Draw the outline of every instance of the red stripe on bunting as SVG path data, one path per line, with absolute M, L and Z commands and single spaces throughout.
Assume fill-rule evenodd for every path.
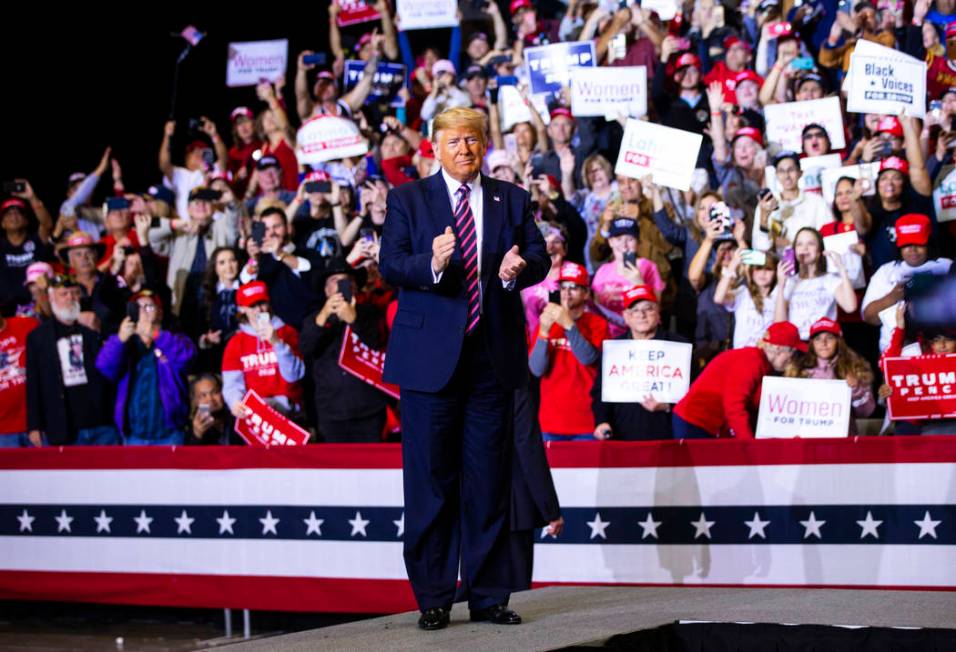
M 927 463 L 956 463 L 956 437 L 943 436 L 925 437 L 869 437 L 837 439 L 647 441 L 643 442 L 561 442 L 545 444 L 552 468 L 604 468 L 822 464 Z M 264 449 L 238 446 L 222 447 L 67 447 L 36 449 L 0 449 L 0 470 L 23 469 L 221 469 L 258 468 L 401 469 L 401 450 L 398 444 L 323 444 L 311 446 Z
M 393 613 L 417 609 L 410 585 L 406 580 L 380 580 L 321 578 L 110 573 L 3 571 L 0 575 L 0 600 L 46 600 L 165 606 L 342 613 Z

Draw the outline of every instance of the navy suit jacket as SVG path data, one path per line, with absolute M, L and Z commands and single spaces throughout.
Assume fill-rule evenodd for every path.
M 380 268 L 385 281 L 400 289 L 398 308 L 391 331 L 384 372 L 384 380 L 411 390 L 436 393 L 447 385 L 455 370 L 464 340 L 467 314 L 463 261 L 457 247 L 439 283 L 435 285 L 431 265 L 433 240 L 450 226 L 454 229 L 454 219 L 447 186 L 439 172 L 425 179 L 405 184 L 391 190 L 387 198 L 387 211 L 380 251 Z M 483 230 L 481 258 L 482 324 L 499 383 L 506 391 L 526 384 L 528 375 L 527 350 L 520 290 L 544 280 L 551 264 L 543 239 L 535 223 L 529 193 L 512 184 L 482 176 L 483 204 Z M 503 256 L 515 244 L 527 264 L 510 290 L 504 288 L 498 272 Z

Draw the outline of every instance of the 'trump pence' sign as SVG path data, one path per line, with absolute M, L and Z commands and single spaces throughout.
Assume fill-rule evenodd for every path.
M 227 86 L 236 87 L 256 85 L 263 81 L 273 82 L 285 76 L 287 63 L 288 49 L 288 39 L 278 40 L 230 43 L 228 48 L 227 71 Z
M 851 389 L 844 380 L 824 380 L 765 376 L 763 381 L 756 432 L 756 438 L 815 438 L 846 437 L 848 433 L 851 403 Z
M 893 391 L 889 398 L 890 415 L 893 420 L 908 419 L 939 419 L 956 417 L 956 353 L 947 355 L 930 355 L 906 358 L 902 357 L 889 358 L 885 360 L 887 381 Z
M 570 82 L 570 69 L 577 66 L 595 67 L 595 49 L 593 41 L 576 41 L 566 42 L 528 48 L 524 50 L 531 90 L 532 94 L 545 93 L 557 93 Z
M 571 95 L 571 113 L 576 116 L 615 116 L 621 113 L 630 117 L 639 117 L 647 114 L 647 75 L 645 66 L 621 67 L 578 67 L 570 69 Z
M 629 119 L 626 124 L 622 144 L 615 168 L 615 173 L 639 179 L 651 173 L 655 184 L 671 187 L 680 190 L 688 190 L 695 167 L 702 141 L 702 135 L 636 119 Z
M 659 402 L 676 403 L 687 393 L 689 385 L 692 344 L 652 340 L 608 340 L 603 343 L 602 368 L 602 402 L 642 402 L 649 395 Z
M 356 124 L 352 120 L 323 115 L 311 118 L 300 127 L 296 137 L 298 163 L 303 164 L 316 164 L 338 159 L 365 154 L 368 150 L 368 143 L 361 135 Z

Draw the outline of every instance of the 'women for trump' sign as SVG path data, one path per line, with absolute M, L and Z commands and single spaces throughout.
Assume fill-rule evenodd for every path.
M 756 432 L 756 438 L 787 438 L 794 437 L 811 438 L 844 437 L 848 435 L 851 401 L 851 390 L 845 380 L 824 380 L 767 376 L 763 378 Z

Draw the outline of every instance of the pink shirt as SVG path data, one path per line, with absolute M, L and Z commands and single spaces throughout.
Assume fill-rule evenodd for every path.
M 539 329 L 539 316 L 547 304 L 550 292 L 559 290 L 560 286 L 558 279 L 546 278 L 544 280 L 521 291 L 521 296 L 525 311 L 528 343 L 533 342 Z
M 626 327 L 623 317 L 623 291 L 634 285 L 631 281 L 618 274 L 615 262 L 611 261 L 601 266 L 595 274 L 592 283 L 592 288 L 595 302 L 601 313 L 609 322 L 611 338 L 625 333 Z M 659 298 L 665 287 L 655 263 L 647 259 L 638 258 L 637 265 L 645 284 L 651 287 Z

